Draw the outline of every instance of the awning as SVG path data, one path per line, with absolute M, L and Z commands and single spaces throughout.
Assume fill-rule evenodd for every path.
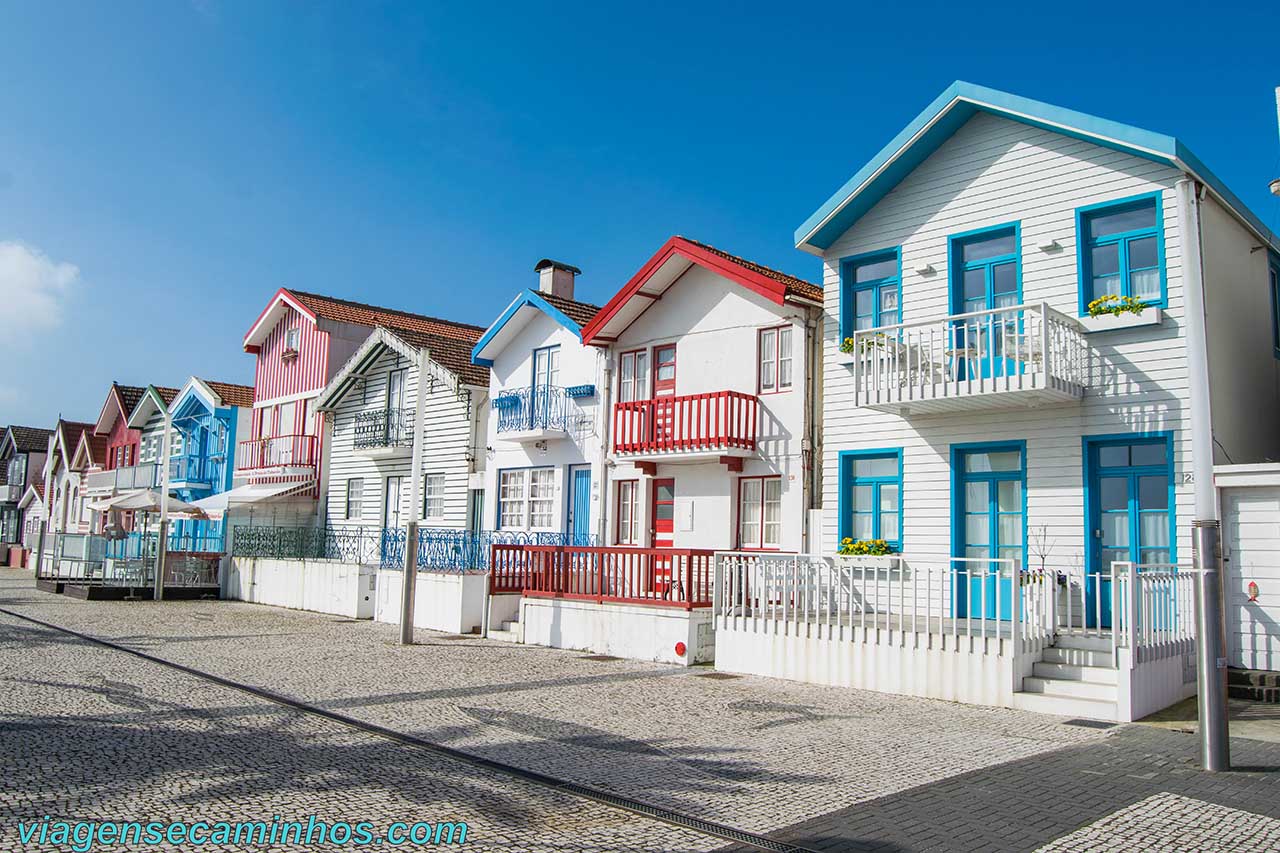
M 229 509 L 307 491 L 314 487 L 314 479 L 308 481 L 265 484 L 248 484 L 192 502 L 192 506 L 204 512 L 210 519 L 217 520 L 221 519 Z
M 129 511 L 155 513 L 160 513 L 163 496 L 160 491 L 145 489 L 127 492 L 104 500 L 89 503 L 88 507 L 95 511 L 115 511 L 122 512 Z M 203 510 L 193 504 L 171 496 L 167 500 L 167 510 L 171 515 L 203 516 Z

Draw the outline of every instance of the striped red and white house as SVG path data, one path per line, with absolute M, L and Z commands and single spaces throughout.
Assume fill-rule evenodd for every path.
M 313 497 L 319 495 L 324 456 L 323 429 L 315 412 L 316 397 L 376 326 L 389 326 L 454 339 L 472 346 L 485 330 L 477 326 L 284 288 L 276 293 L 245 336 L 244 350 L 256 356 L 252 435 L 237 447 L 237 475 L 252 482 L 316 481 Z

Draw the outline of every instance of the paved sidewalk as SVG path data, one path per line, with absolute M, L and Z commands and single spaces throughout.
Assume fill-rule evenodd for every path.
M 34 591 L 28 575 L 0 569 L 0 606 L 175 661 L 496 760 L 822 850 L 950 850 L 1205 849 L 1254 836 L 1266 840 L 1280 814 L 1280 744 L 1233 740 L 1234 773 L 1213 775 L 1197 770 L 1194 736 L 1143 725 L 1096 729 L 1055 717 L 747 677 L 723 677 L 704 668 L 686 669 L 420 632 L 420 646 L 399 648 L 392 626 L 231 602 L 126 603 L 77 601 Z M 364 760 L 358 749 L 336 749 L 331 771 L 354 788 L 381 785 L 381 763 Z M 32 642 L 20 661 L 23 677 L 57 675 L 63 647 L 84 645 L 65 640 Z M 651 821 L 640 821 L 634 841 L 600 835 L 566 849 L 649 849 Z M 1180 846 L 1191 834 L 1152 835 L 1148 847 L 1133 842 L 1162 823 L 1212 823 L 1199 848 Z M 528 807 L 552 823 L 567 815 L 595 815 L 595 804 L 571 800 Z M 265 713 L 234 692 L 221 712 L 231 719 Z M 146 717 L 167 726 L 182 716 L 177 709 L 147 709 Z M 665 849 L 705 849 L 706 836 L 679 837 Z M 520 802 L 529 795 L 520 784 L 492 782 Z M 285 744 L 305 751 L 311 734 L 295 737 L 285 730 Z M 477 804 L 465 798 L 449 806 L 469 815 Z M 638 818 L 618 812 L 623 826 Z
M 962 773 L 1106 737 L 1102 731 L 1065 725 L 1063 718 L 750 677 L 721 679 L 711 670 L 622 660 L 592 661 L 580 653 L 418 632 L 423 644 L 405 649 L 395 644 L 396 627 L 236 602 L 85 602 L 35 591 L 28 579 L 0 572 L 0 606 L 86 633 L 119 641 L 162 657 L 490 758 L 753 831 L 766 831 Z

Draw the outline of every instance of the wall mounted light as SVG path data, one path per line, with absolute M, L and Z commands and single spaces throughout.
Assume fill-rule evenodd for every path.
M 1055 239 L 1050 239 L 1050 240 L 1039 245 L 1038 248 L 1042 251 L 1047 253 L 1059 251 L 1063 248 Z
M 916 273 L 922 276 L 930 276 L 936 274 L 936 270 L 930 263 L 915 269 Z

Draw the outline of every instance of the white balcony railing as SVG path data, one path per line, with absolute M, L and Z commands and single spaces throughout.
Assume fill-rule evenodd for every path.
M 956 410 L 967 407 L 997 407 L 1038 402 L 1080 400 L 1087 384 L 1090 350 L 1079 321 L 1040 303 L 949 316 L 935 320 L 899 324 L 856 331 L 851 338 L 851 352 L 842 357 L 850 364 L 857 406 L 900 413 Z
M 154 463 L 145 463 L 137 465 L 86 474 L 85 483 L 86 492 L 94 493 L 154 488 L 158 484 L 157 475 L 158 466 Z

